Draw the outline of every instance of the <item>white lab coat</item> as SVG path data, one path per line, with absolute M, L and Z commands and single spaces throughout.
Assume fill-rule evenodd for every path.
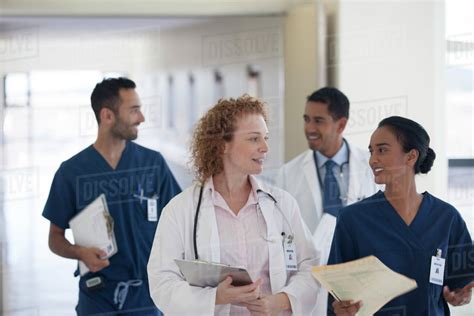
M 202 288 L 189 285 L 184 279 L 173 259 L 194 259 L 193 240 L 193 227 L 200 186 L 195 184 L 172 199 L 164 209 L 159 222 L 148 264 L 148 274 L 151 297 L 160 310 L 166 315 L 229 315 L 230 305 L 215 305 L 216 288 Z M 316 303 L 316 298 L 319 287 L 311 274 L 311 267 L 320 260 L 312 240 L 312 236 L 302 219 L 295 199 L 286 192 L 277 188 L 265 186 L 256 180 L 260 189 L 271 194 L 277 201 L 282 212 L 279 211 L 272 199 L 268 197 L 261 191 L 258 196 L 261 208 L 267 227 L 267 238 L 273 240 L 268 243 L 270 280 L 272 293 L 284 292 L 288 295 L 294 315 L 310 315 Z M 211 198 L 211 192 L 207 184 L 204 188 L 202 201 L 197 228 L 197 244 L 199 259 L 216 262 L 220 262 L 220 251 L 218 230 L 214 207 Z M 281 232 L 293 232 L 298 265 L 298 272 L 291 272 L 286 271 Z M 283 217 L 282 211 L 291 225 L 291 229 Z
M 287 163 L 280 170 L 276 182 L 276 186 L 280 187 L 287 191 L 294 196 L 298 203 L 303 219 L 312 233 L 315 244 L 317 249 L 320 254 L 320 265 L 326 265 L 328 260 L 329 254 L 337 218 L 329 214 L 323 212 L 323 207 L 322 194 L 312 150 L 307 150 Z M 369 155 L 368 151 L 360 149 L 351 145 L 348 141 L 349 152 L 349 183 L 347 201 L 347 205 L 354 203 L 374 194 L 380 188 L 375 184 L 373 174 L 368 164 Z M 327 292 L 323 289 L 318 293 L 317 306 L 313 314 L 318 316 L 327 314 Z

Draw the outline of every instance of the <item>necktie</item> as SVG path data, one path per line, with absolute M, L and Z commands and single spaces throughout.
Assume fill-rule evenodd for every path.
M 324 181 L 323 207 L 324 212 L 326 212 L 336 217 L 337 217 L 339 211 L 342 207 L 342 203 L 340 197 L 340 190 L 337 181 L 333 172 L 333 167 L 337 164 L 333 161 L 329 160 L 325 162 L 326 171 Z

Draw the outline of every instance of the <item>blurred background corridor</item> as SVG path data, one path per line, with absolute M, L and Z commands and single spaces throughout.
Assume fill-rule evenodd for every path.
M 236 97 L 245 93 L 265 100 L 269 108 L 270 152 L 262 177 L 271 182 L 278 168 L 306 148 L 302 116 L 307 94 L 325 85 L 336 86 L 351 99 L 351 115 L 345 137 L 366 149 L 371 134 L 379 120 L 390 115 L 407 116 L 421 123 L 432 137 L 432 146 L 438 154 L 431 174 L 419 177 L 419 191 L 427 190 L 457 207 L 474 235 L 474 207 L 473 84 L 474 72 L 473 19 L 474 5 L 472 1 L 451 0 L 401 1 L 306 1 L 302 0 L 226 1 L 209 0 L 187 1 L 102 1 L 98 4 L 92 1 L 50 0 L 41 3 L 33 0 L 0 0 L 0 112 L 0 314 L 9 316 L 38 315 L 73 315 L 78 293 L 77 279 L 72 276 L 77 262 L 58 257 L 49 251 L 47 239 L 50 224 L 41 215 L 54 174 L 61 162 L 95 141 L 97 125 L 89 100 L 92 89 L 103 77 L 126 76 L 134 80 L 142 100 L 146 122 L 140 126 L 137 142 L 163 153 L 182 188 L 191 185 L 188 148 L 191 132 L 198 118 L 221 97 Z M 453 315 L 474 315 L 474 303 L 453 310 Z

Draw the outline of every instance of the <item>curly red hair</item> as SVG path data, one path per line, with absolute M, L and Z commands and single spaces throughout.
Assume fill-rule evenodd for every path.
M 226 142 L 232 141 L 232 136 L 235 131 L 235 126 L 238 118 L 248 114 L 257 114 L 262 115 L 265 121 L 267 121 L 267 112 L 265 103 L 262 101 L 247 95 L 244 95 L 236 99 L 220 99 L 217 104 L 207 111 L 205 115 L 200 119 L 194 131 L 191 146 L 191 159 L 194 166 L 195 175 L 198 181 L 203 183 L 210 177 L 223 171 L 223 166 L 222 155 Z

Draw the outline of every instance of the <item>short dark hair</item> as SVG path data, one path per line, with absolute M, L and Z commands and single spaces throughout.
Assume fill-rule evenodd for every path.
M 328 105 L 328 110 L 332 117 L 337 120 L 343 117 L 349 119 L 349 108 L 350 104 L 348 99 L 346 95 L 336 88 L 330 87 L 324 87 L 314 92 L 309 96 L 307 98 L 307 102 L 319 102 L 324 103 Z
M 429 147 L 430 141 L 430 137 L 424 128 L 418 123 L 410 119 L 398 116 L 392 116 L 384 119 L 379 123 L 378 127 L 387 127 L 394 133 L 398 141 L 401 145 L 405 153 L 409 152 L 410 150 L 415 149 L 420 153 L 414 167 L 415 174 L 421 173 L 425 174 L 430 171 L 436 157 L 436 155 L 433 149 Z
M 96 85 L 91 95 L 91 102 L 92 108 L 96 117 L 97 122 L 100 123 L 100 112 L 102 108 L 107 108 L 111 110 L 115 113 L 118 113 L 118 107 L 120 103 L 120 99 L 119 94 L 120 89 L 135 89 L 136 85 L 133 81 L 127 78 L 123 77 L 117 78 L 104 78 L 101 82 Z

